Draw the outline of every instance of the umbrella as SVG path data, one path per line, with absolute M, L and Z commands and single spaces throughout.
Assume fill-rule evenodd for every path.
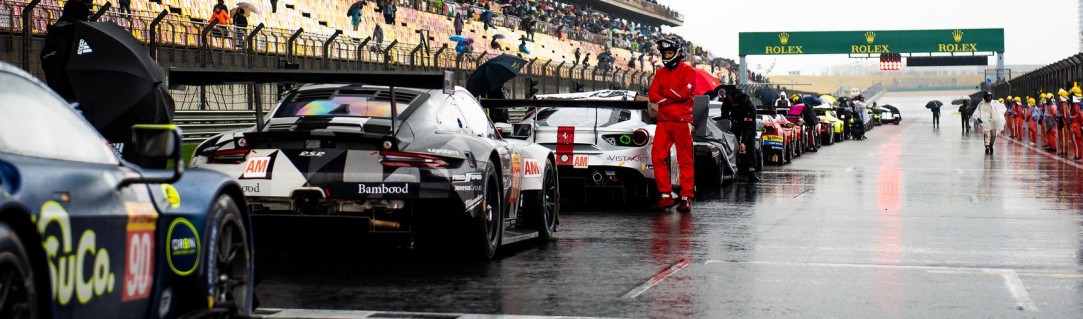
M 469 38 L 459 35 L 454 35 L 449 38 L 451 41 L 462 42 Z
M 938 109 L 943 106 L 943 103 L 939 101 L 935 100 L 932 100 L 927 103 L 925 107 L 928 109 L 938 108 L 936 109 Z
M 827 94 L 825 94 L 820 96 L 820 100 L 825 103 L 832 104 L 836 103 L 837 101 L 837 99 L 831 95 Z
M 79 22 L 75 27 L 71 52 L 63 53 L 69 55 L 69 61 L 65 68 L 77 100 L 80 104 L 88 121 L 95 126 L 104 137 L 114 142 L 128 142 L 131 138 L 130 127 L 136 123 L 155 124 L 171 123 L 174 102 L 162 85 L 164 72 L 145 50 L 142 44 L 127 31 L 112 22 Z
M 505 36 L 501 34 L 497 34 L 493 36 L 493 39 L 504 39 L 505 37 Z
M 772 104 L 780 97 L 779 93 L 769 86 L 765 86 L 756 90 L 753 95 L 757 98 L 764 104 Z
M 258 8 L 254 5 L 250 3 L 246 2 L 238 2 L 236 6 L 240 8 L 244 8 L 247 12 L 259 14 L 260 13 Z
M 809 95 L 811 96 L 806 96 L 800 99 L 800 103 L 803 103 L 809 106 L 810 106 L 814 107 L 822 104 L 822 102 L 819 98 Z
M 231 9 L 229 13 L 229 14 L 231 17 L 235 15 L 238 9 L 244 9 L 240 7 L 236 7 L 232 9 Z M 252 11 L 245 9 L 245 11 L 244 16 L 247 17 L 251 15 Z
M 694 87 L 693 95 L 704 95 L 721 85 L 720 81 L 715 77 L 706 71 L 696 68 L 693 77 L 693 89 Z
M 969 101 L 972 99 L 969 97 L 967 97 L 963 96 L 965 97 L 960 97 L 955 99 L 950 103 L 953 105 L 960 105 L 964 103 L 965 101 Z
M 350 16 L 353 12 L 358 11 L 363 9 L 364 4 L 360 1 L 357 1 L 352 4 L 351 5 L 346 12 L 347 12 L 347 16 Z M 238 7 L 242 4 L 248 4 L 241 2 L 243 3 L 238 3 Z
M 503 54 L 490 59 L 478 67 L 470 76 L 467 83 L 467 90 L 476 96 L 482 95 L 499 90 L 505 83 L 518 75 L 522 66 L 526 65 L 526 60 L 520 58 L 513 55 Z

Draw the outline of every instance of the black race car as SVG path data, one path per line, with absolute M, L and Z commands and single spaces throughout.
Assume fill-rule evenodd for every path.
M 0 63 L 0 208 L 0 318 L 201 318 L 233 315 L 250 316 L 253 308 L 253 254 L 247 205 L 239 184 L 219 172 L 198 169 L 182 172 L 180 133 L 170 125 L 135 126 L 133 133 L 136 158 L 146 163 L 175 163 L 173 170 L 136 166 L 119 158 L 90 124 L 65 101 L 27 73 L 5 63 Z

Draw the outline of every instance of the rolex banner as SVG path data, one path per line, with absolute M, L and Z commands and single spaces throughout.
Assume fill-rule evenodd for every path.
M 753 55 L 848 54 L 911 53 L 953 53 L 1004 52 L 1004 29 L 945 29 L 943 30 L 890 30 L 868 31 L 766 32 L 743 32 L 739 34 L 739 56 Z

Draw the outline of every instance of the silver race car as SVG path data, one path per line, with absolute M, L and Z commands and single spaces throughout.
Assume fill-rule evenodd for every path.
M 453 238 L 471 254 L 490 259 L 500 245 L 536 237 L 549 238 L 556 229 L 559 197 L 554 154 L 550 149 L 536 144 L 510 142 L 502 138 L 472 95 L 460 87 L 452 87 L 447 73 L 373 72 L 338 73 L 285 71 L 261 72 L 230 72 L 170 70 L 170 84 L 205 85 L 229 83 L 311 83 L 289 91 L 267 117 L 267 123 L 259 129 L 223 133 L 200 144 L 193 155 L 192 166 L 213 169 L 237 178 L 251 204 L 256 232 L 267 238 L 271 230 L 287 229 L 299 219 L 332 218 L 338 227 L 346 226 L 373 234 L 403 235 L 418 247 L 442 246 Z

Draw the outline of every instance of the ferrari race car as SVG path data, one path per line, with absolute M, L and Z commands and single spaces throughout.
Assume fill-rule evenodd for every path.
M 824 123 L 829 129 L 827 134 L 822 133 L 821 138 L 824 144 L 833 144 L 844 140 L 845 134 L 845 123 L 835 116 L 834 108 L 829 106 L 822 107 L 816 107 L 814 109 L 820 119 L 821 123 Z
M 634 100 L 636 95 L 634 91 L 605 90 L 585 93 L 538 95 L 539 100 L 487 100 L 482 103 L 487 107 L 528 107 L 533 108 L 519 126 L 531 128 L 532 136 L 523 136 L 555 150 L 563 189 L 582 194 L 604 192 L 620 199 L 652 197 L 655 190 L 651 151 L 655 125 L 647 114 L 647 102 Z M 693 146 L 696 162 L 697 179 L 704 181 L 704 186 L 720 186 L 722 182 L 734 178 L 736 169 L 735 140 L 730 133 L 713 130 L 707 126 L 707 104 L 705 98 L 697 108 L 700 112 L 698 119 L 704 124 L 698 126 L 693 137 Z M 678 186 L 678 173 L 674 150 L 670 155 L 670 179 Z
M 769 161 L 775 164 L 782 165 L 791 161 L 794 156 L 794 152 L 797 147 L 792 122 L 788 128 L 782 124 L 778 120 L 779 115 L 766 110 L 758 110 L 757 112 L 764 124 L 763 141 L 763 150 L 765 161 Z
M 253 249 L 247 205 L 240 186 L 230 178 L 217 172 L 197 169 L 182 172 L 180 133 L 171 125 L 137 125 L 133 130 L 134 141 L 126 146 L 137 149 L 128 158 L 163 163 L 163 167 L 139 167 L 118 157 L 94 128 L 64 100 L 28 74 L 6 63 L 0 63 L 0 150 L 0 288 L 0 318 L 200 318 L 233 316 L 250 317 L 253 309 Z M 175 169 L 166 171 L 164 163 L 173 160 Z
M 308 83 L 288 92 L 261 127 L 218 135 L 197 146 L 191 166 L 215 169 L 237 179 L 249 199 L 260 238 L 280 226 L 288 227 L 291 222 L 312 222 L 317 216 L 336 225 L 375 235 L 398 235 L 420 248 L 442 247 L 450 238 L 464 252 L 482 259 L 490 259 L 501 245 L 537 237 L 548 239 L 556 229 L 559 197 L 554 154 L 547 147 L 503 139 L 473 96 L 462 88 L 451 86 L 450 73 L 370 72 L 302 72 L 298 71 L 234 72 L 170 70 L 170 84 L 207 85 L 230 83 Z

